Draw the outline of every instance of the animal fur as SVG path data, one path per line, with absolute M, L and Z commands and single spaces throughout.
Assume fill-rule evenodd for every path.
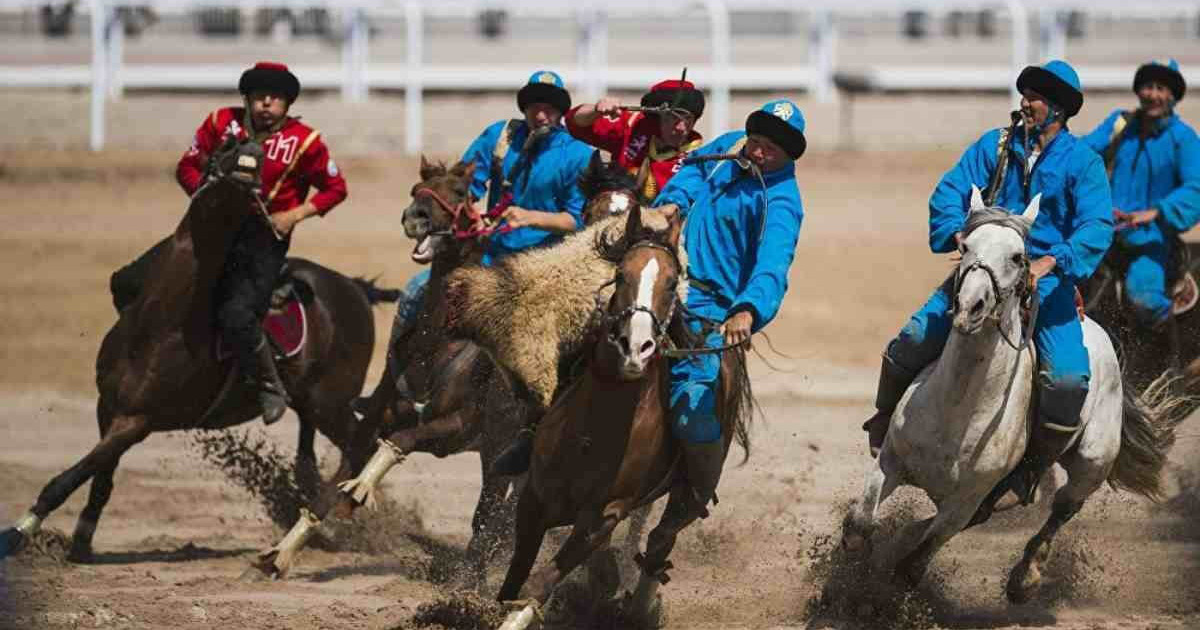
M 558 387 L 558 369 L 561 359 L 572 355 L 582 348 L 597 302 L 597 291 L 615 276 L 616 266 L 596 254 L 596 241 L 611 242 L 624 237 L 627 216 L 619 215 L 601 221 L 565 238 L 559 245 L 510 256 L 496 266 L 460 268 L 446 278 L 451 311 L 447 323 L 452 335 L 470 339 L 485 349 L 517 385 L 527 389 L 534 402 L 548 408 Z M 656 231 L 665 230 L 668 224 L 663 214 L 647 208 L 643 213 L 643 226 Z M 611 295 L 611 288 L 606 288 L 598 295 L 603 305 Z M 686 270 L 686 257 L 681 247 L 678 253 Z M 686 282 L 680 282 L 681 291 L 686 289 Z

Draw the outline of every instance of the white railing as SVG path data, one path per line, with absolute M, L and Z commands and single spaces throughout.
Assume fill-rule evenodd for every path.
M 875 65 L 861 73 L 871 87 L 882 90 L 1012 90 L 1013 76 L 1032 59 L 1026 0 L 859 0 L 853 4 L 834 0 L 654 0 L 619 0 L 559 2 L 536 0 L 271 0 L 241 3 L 241 10 L 263 7 L 324 8 L 341 13 L 343 26 L 340 63 L 304 65 L 302 74 L 306 87 L 338 89 L 346 101 L 364 101 L 372 88 L 405 90 L 405 150 L 415 154 L 422 149 L 423 95 L 429 89 L 511 90 L 527 79 L 529 67 L 491 63 L 460 66 L 424 63 L 426 17 L 471 16 L 484 9 L 501 7 L 515 15 L 572 18 L 578 26 L 575 65 L 557 66 L 586 100 L 597 97 L 612 89 L 644 89 L 648 77 L 672 76 L 679 68 L 648 65 L 608 65 L 608 15 L 678 16 L 701 10 L 708 20 L 708 64 L 692 64 L 688 78 L 710 91 L 710 117 L 714 135 L 728 118 L 731 90 L 805 90 L 824 102 L 835 97 L 833 78 L 836 67 L 837 15 L 916 9 L 1003 8 L 1011 18 L 1011 53 L 1008 65 L 950 66 Z M 91 87 L 90 147 L 97 151 L 105 145 L 105 107 L 108 99 L 119 96 L 125 88 L 224 89 L 231 85 L 242 68 L 234 65 L 128 64 L 124 62 L 124 31 L 116 0 L 89 0 L 85 8 L 91 16 L 91 64 L 70 66 L 0 66 L 0 87 Z M 807 61 L 796 65 L 733 64 L 730 7 L 740 11 L 761 10 L 798 12 L 808 16 Z M 1136 6 L 1116 0 L 1037 0 L 1037 59 L 1063 56 L 1066 25 L 1054 15 L 1065 8 L 1134 15 L 1196 14 L 1197 1 L 1158 0 Z M 405 22 L 405 61 L 401 63 L 371 63 L 369 15 L 401 16 Z M 1085 66 L 1078 69 L 1087 87 L 1105 89 L 1129 85 L 1130 69 L 1123 66 Z M 229 7 L 218 0 L 138 0 L 162 12 L 180 12 L 205 7 Z M 34 0 L 0 0 L 0 9 L 41 5 Z

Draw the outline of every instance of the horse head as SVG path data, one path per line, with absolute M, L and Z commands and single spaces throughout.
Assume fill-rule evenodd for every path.
M 1030 263 L 1025 246 L 1025 241 L 1039 211 L 1040 195 L 1035 196 L 1021 215 L 1013 214 L 1002 208 L 991 208 L 986 205 L 978 188 L 973 187 L 968 215 L 959 247 L 961 258 L 954 280 L 953 311 L 953 327 L 964 334 L 975 334 L 987 320 L 998 320 L 1034 290 L 1029 270 Z
M 456 231 L 467 229 L 478 218 L 470 194 L 470 187 L 476 164 L 460 162 L 449 168 L 440 163 L 430 163 L 422 155 L 420 170 L 420 181 L 412 187 L 412 202 L 402 213 L 402 222 L 406 235 L 417 242 L 411 255 L 414 261 L 423 264 L 430 263 L 436 255 L 457 245 Z
M 586 200 L 583 214 L 585 225 L 591 225 L 607 217 L 628 212 L 634 207 L 639 205 L 639 197 L 634 191 L 636 187 L 636 178 L 616 162 L 605 162 L 598 151 L 594 151 L 588 166 L 579 178 L 578 185 Z
M 608 254 L 617 264 L 613 293 L 604 312 L 604 338 L 599 351 L 601 363 L 608 363 L 614 373 L 624 380 L 635 380 L 642 377 L 664 343 L 668 326 L 678 303 L 677 286 L 683 271 L 678 249 L 682 223 L 674 217 L 665 231 L 656 231 L 643 226 L 641 206 L 635 206 L 628 214 L 625 234 Z

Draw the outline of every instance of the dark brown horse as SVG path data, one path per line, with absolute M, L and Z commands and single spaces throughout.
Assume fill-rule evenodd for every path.
M 628 615 L 633 623 L 652 624 L 657 614 L 656 587 L 667 580 L 668 559 L 678 533 L 699 516 L 668 421 L 668 360 L 664 355 L 669 321 L 674 339 L 685 337 L 679 316 L 677 286 L 682 272 L 677 252 L 681 225 L 676 219 L 665 234 L 642 229 L 640 209 L 629 213 L 625 236 L 614 244 L 598 243 L 605 258 L 620 261 L 612 296 L 594 328 L 585 373 L 559 396 L 538 427 L 530 475 L 518 502 L 516 550 L 498 599 L 505 601 L 526 597 L 543 604 L 559 582 L 609 541 L 616 525 L 634 510 L 670 493 L 661 522 L 649 535 L 646 553 L 636 560 L 643 570 Z M 751 400 L 742 350 L 724 353 L 717 404 L 727 450 L 734 438 L 748 451 L 747 427 Z M 526 583 L 547 529 L 572 524 L 571 534 L 549 565 L 542 568 Z M 653 337 L 631 345 L 631 333 L 639 325 L 651 327 Z M 533 616 L 529 607 L 513 615 L 507 628 L 523 627 L 516 620 Z
M 1183 377 L 1174 384 L 1192 403 L 1180 412 L 1190 412 L 1200 401 L 1196 396 L 1200 393 L 1200 308 L 1195 308 L 1176 316 L 1164 326 L 1153 330 L 1138 322 L 1125 299 L 1123 278 L 1128 266 L 1128 259 L 1118 246 L 1114 244 L 1097 271 L 1082 288 L 1087 313 L 1110 333 L 1122 361 L 1122 368 L 1135 393 L 1140 395 L 1156 379 L 1165 372 Z M 1177 241 L 1182 259 L 1174 261 L 1179 269 L 1174 275 L 1184 272 L 1200 279 L 1200 244 Z
M 154 432 L 197 428 L 218 429 L 249 421 L 262 413 L 252 393 L 241 391 L 230 363 L 217 360 L 215 350 L 214 291 L 228 251 L 242 221 L 265 220 L 251 211 L 262 151 L 258 145 L 247 141 L 214 158 L 214 174 L 196 195 L 162 254 L 157 258 L 137 299 L 123 310 L 101 344 L 96 364 L 99 398 L 96 410 L 101 440 L 83 459 L 47 483 L 31 510 L 16 525 L 0 534 L 0 558 L 37 530 L 41 522 L 87 480 L 92 480 L 89 498 L 75 529 L 70 556 L 78 560 L 90 559 L 95 528 L 113 489 L 113 474 L 124 452 Z M 279 370 L 300 420 L 300 454 L 315 471 L 312 443 L 314 426 L 342 450 L 343 460 L 335 481 L 349 477 L 363 465 L 370 453 L 372 434 L 351 414 L 350 403 L 362 388 L 375 339 L 368 297 L 355 281 L 314 263 L 296 259 L 289 262 L 292 276 L 312 288 L 313 298 L 308 305 L 308 341 L 299 354 L 279 362 Z
M 431 276 L 414 322 L 408 323 L 398 315 L 390 344 L 388 362 L 377 388 L 359 406 L 368 425 L 381 427 L 379 447 L 356 479 L 342 484 L 343 492 L 333 501 L 317 503 L 279 544 L 261 555 L 255 567 L 264 574 L 284 577 L 316 525 L 332 511 L 343 518 L 359 506 L 374 504 L 379 481 L 410 453 L 421 452 L 443 457 L 469 451 L 480 452 L 483 482 L 472 524 L 473 535 L 466 551 L 473 579 L 481 579 L 487 560 L 510 534 L 513 508 L 503 500 L 512 479 L 489 474 L 492 461 L 522 424 L 523 411 L 491 360 L 473 343 L 450 339 L 445 333 L 446 302 L 443 278 L 456 267 L 478 263 L 483 251 L 481 240 L 462 236 L 477 226 L 468 191 L 475 165 L 459 163 L 450 168 L 421 160 L 420 181 L 412 188 L 412 202 L 402 213 L 406 235 L 416 242 L 412 255 L 415 261 L 431 264 Z

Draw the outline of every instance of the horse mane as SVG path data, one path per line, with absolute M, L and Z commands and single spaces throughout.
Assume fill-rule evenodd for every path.
M 679 263 L 678 252 L 682 248 L 672 245 L 668 240 L 668 235 L 666 231 L 650 230 L 643 230 L 637 239 L 631 239 L 628 234 L 622 234 L 620 238 L 614 238 L 610 231 L 597 233 L 593 241 L 593 250 L 600 259 L 618 266 L 634 246 L 648 243 L 659 246 L 675 254 L 676 262 Z M 684 271 L 681 265 L 680 274 Z
M 1032 225 L 1024 216 L 1012 213 L 1003 208 L 995 207 L 975 208 L 968 213 L 966 223 L 963 230 L 964 238 L 980 227 L 987 225 L 998 225 L 1016 230 L 1021 235 L 1022 239 L 1027 239 Z
M 632 191 L 636 186 L 636 178 L 626 170 L 615 163 L 609 163 L 601 166 L 591 166 L 583 171 L 578 180 L 578 185 L 586 200 L 590 200 L 601 193 L 611 191 Z

